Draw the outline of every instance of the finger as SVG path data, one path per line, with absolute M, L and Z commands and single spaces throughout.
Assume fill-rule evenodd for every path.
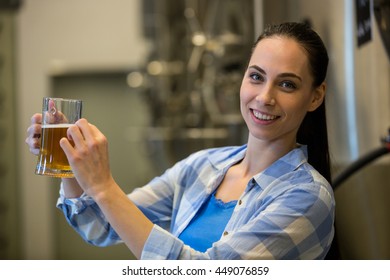
M 68 123 L 68 119 L 66 117 L 61 111 L 57 111 L 54 116 L 55 118 L 55 123 Z
M 72 155 L 74 152 L 75 151 L 73 146 L 72 146 L 70 142 L 67 138 L 64 137 L 60 139 L 60 146 L 63 150 L 65 154 L 68 159 L 68 161 L 71 157 L 72 159 Z
M 32 154 L 38 156 L 40 152 L 40 148 L 32 148 L 30 147 L 29 149 Z
M 51 124 L 55 123 L 55 119 L 53 115 L 51 113 L 47 112 L 45 112 L 43 118 L 43 122 L 46 124 Z
M 67 135 L 68 139 L 69 140 L 73 141 L 74 145 L 80 148 L 85 146 L 84 136 L 83 135 L 79 128 L 76 124 L 71 126 L 70 126 L 67 131 Z
M 54 123 L 63 123 L 64 117 L 64 115 L 56 108 L 54 100 L 50 99 L 49 100 L 48 106 L 48 110 L 47 112 L 53 119 Z
M 31 124 L 41 124 L 42 122 L 42 114 L 38 113 L 34 114 L 31 118 Z
M 57 123 L 56 120 L 57 108 L 55 106 L 55 102 L 51 99 L 49 99 L 48 104 L 48 108 L 46 112 L 45 111 L 44 119 L 45 123 Z
M 27 128 L 27 133 L 29 137 L 38 138 L 40 138 L 41 132 L 42 127 L 41 124 L 33 124 Z
M 41 126 L 40 122 L 42 118 L 42 114 L 35 114 L 31 119 L 32 125 L 29 126 L 27 130 L 27 137 L 25 140 L 25 142 L 29 147 L 30 152 L 34 154 L 34 155 L 38 155 L 39 153 L 40 148 L 41 144 Z
M 26 143 L 29 147 L 30 152 L 34 154 L 34 155 L 38 155 L 40 150 L 40 146 L 41 142 L 40 139 L 36 138 L 27 137 L 25 141 Z
M 31 149 L 35 149 L 40 148 L 40 141 L 41 143 L 40 139 L 36 138 L 27 137 L 25 141 L 26 143 L 30 148 Z
M 89 139 L 94 139 L 96 136 L 96 127 L 90 124 L 86 119 L 82 118 L 75 123 L 79 128 L 85 140 L 86 138 L 87 142 Z
M 48 105 L 48 109 L 45 113 L 44 118 L 45 123 L 52 124 L 67 123 L 68 121 L 66 117 L 62 112 L 58 110 L 54 101 L 55 100 L 50 99 Z
M 67 123 L 68 121 L 64 114 L 62 112 L 58 111 L 46 111 L 44 115 L 44 122 L 47 124 L 54 124 Z

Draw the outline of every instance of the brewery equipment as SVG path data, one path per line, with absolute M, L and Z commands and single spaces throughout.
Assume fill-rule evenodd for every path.
M 239 109 L 239 88 L 254 39 L 253 1 L 222 0 L 152 1 L 143 1 L 144 13 L 144 34 L 152 43 L 153 47 L 148 57 L 145 68 L 129 74 L 130 87 L 142 87 L 150 105 L 151 125 L 144 136 L 154 149 L 157 168 L 162 171 L 174 162 L 193 152 L 203 148 L 224 145 L 237 145 L 245 141 L 245 129 Z M 141 77 L 143 83 L 134 83 L 136 77 Z

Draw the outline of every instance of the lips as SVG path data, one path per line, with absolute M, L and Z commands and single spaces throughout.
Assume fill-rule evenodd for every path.
M 255 118 L 261 121 L 272 121 L 280 117 L 276 115 L 274 115 L 268 114 L 257 111 L 252 109 L 252 112 Z

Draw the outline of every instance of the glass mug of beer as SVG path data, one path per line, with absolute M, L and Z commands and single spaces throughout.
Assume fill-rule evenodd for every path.
M 69 164 L 66 156 L 59 143 L 61 138 L 67 137 L 67 129 L 79 119 L 81 118 L 82 106 L 82 100 L 47 97 L 43 97 L 42 118 L 41 145 L 35 172 L 36 174 L 54 177 L 70 178 L 73 177 L 73 173 Z

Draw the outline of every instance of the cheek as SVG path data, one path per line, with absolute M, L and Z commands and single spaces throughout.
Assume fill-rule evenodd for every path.
M 304 105 L 302 104 L 299 105 L 301 106 L 293 106 L 288 109 L 285 110 L 285 112 L 286 116 L 289 121 L 289 122 L 294 123 L 297 125 L 295 126 L 299 126 L 303 120 L 307 112 L 307 111 Z
M 306 112 L 300 111 L 300 112 L 294 111 L 286 114 L 288 119 L 292 122 L 297 123 L 299 125 L 303 120 L 306 114 Z
M 243 114 L 245 109 L 245 102 L 243 96 L 243 95 L 240 91 L 240 108 L 241 114 Z
M 249 101 L 251 99 L 250 94 L 249 88 L 244 82 L 241 84 L 240 91 L 240 101 L 241 105 L 243 105 Z
M 245 113 L 244 112 L 250 99 L 248 93 L 243 85 L 242 87 L 241 85 L 240 94 L 240 105 L 241 113 Z

